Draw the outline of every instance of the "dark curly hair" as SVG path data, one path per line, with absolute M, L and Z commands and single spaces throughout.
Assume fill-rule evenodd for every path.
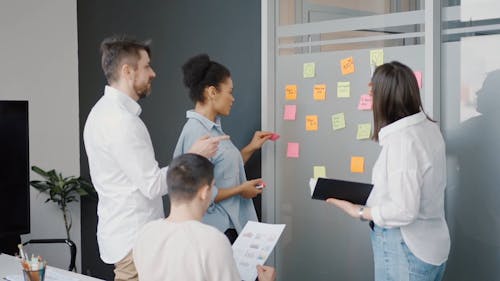
M 194 103 L 199 102 L 204 102 L 205 98 L 203 94 L 206 87 L 213 86 L 217 88 L 222 83 L 231 76 L 230 71 L 224 66 L 214 61 L 211 61 L 209 56 L 206 54 L 200 54 L 191 58 L 181 67 L 184 75 L 183 81 L 185 86 L 189 89 L 189 97 Z

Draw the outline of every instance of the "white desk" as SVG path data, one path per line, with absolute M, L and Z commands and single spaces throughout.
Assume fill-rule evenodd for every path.
M 0 280 L 5 280 L 5 277 L 11 275 L 16 275 L 21 276 L 22 281 L 22 268 L 19 259 L 15 257 L 8 255 L 4 254 L 0 254 Z M 50 276 L 51 274 L 55 277 L 61 278 L 73 281 L 91 281 L 102 280 L 99 279 L 76 273 L 54 267 L 48 266 L 45 275 L 45 280 L 51 280 Z

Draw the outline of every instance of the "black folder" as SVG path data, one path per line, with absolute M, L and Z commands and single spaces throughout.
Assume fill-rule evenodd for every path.
M 334 198 L 349 201 L 355 204 L 365 205 L 373 186 L 372 184 L 361 183 L 357 182 L 346 181 L 334 179 L 322 178 L 318 178 L 316 184 L 314 191 L 312 195 L 312 199 L 323 200 L 330 198 Z

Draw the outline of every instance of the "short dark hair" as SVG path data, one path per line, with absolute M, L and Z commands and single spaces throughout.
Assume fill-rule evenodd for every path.
M 371 81 L 372 86 L 373 100 L 374 133 L 372 138 L 377 141 L 379 140 L 378 136 L 379 132 L 383 127 L 403 118 L 417 113 L 423 111 L 419 88 L 414 72 L 407 66 L 397 61 L 393 61 L 381 65 L 376 68 Z M 433 121 L 428 117 L 429 120 Z
M 213 86 L 217 88 L 222 83 L 231 76 L 230 71 L 224 66 L 214 61 L 211 61 L 209 56 L 206 54 L 200 54 L 191 58 L 181 67 L 184 75 L 183 81 L 185 86 L 189 89 L 189 97 L 194 103 L 199 102 L 204 102 L 205 98 L 203 94 L 206 87 Z
M 144 50 L 151 58 L 150 40 L 144 41 L 139 41 L 126 35 L 114 35 L 103 40 L 101 44 L 100 49 L 102 55 L 101 60 L 101 64 L 103 71 L 108 83 L 116 82 L 118 79 L 118 71 L 123 63 L 127 63 L 137 68 L 137 62 L 140 58 L 140 50 Z
M 173 159 L 168 168 L 167 175 L 168 194 L 173 202 L 186 201 L 192 200 L 201 187 L 207 185 L 211 186 L 214 176 L 214 165 L 206 158 L 197 154 L 189 153 L 178 156 Z

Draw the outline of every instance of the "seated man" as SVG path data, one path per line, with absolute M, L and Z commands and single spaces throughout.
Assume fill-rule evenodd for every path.
M 171 207 L 170 215 L 166 219 L 150 222 L 143 227 L 133 250 L 134 261 L 139 275 L 139 280 L 154 281 L 180 280 L 235 281 L 241 280 L 234 260 L 231 246 L 226 236 L 215 228 L 200 222 L 211 201 L 211 191 L 214 177 L 213 172 L 213 165 L 207 158 L 194 154 L 184 154 L 174 159 L 170 164 L 167 174 L 168 195 L 170 195 Z M 258 281 L 275 281 L 275 269 L 267 266 L 258 266 Z

